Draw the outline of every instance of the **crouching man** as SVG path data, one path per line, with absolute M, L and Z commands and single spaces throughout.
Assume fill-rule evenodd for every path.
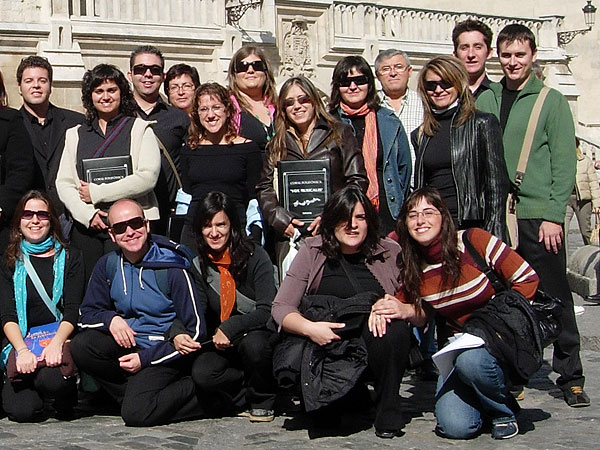
M 164 336 L 176 318 L 182 322 L 190 336 L 198 342 L 205 338 L 206 331 L 203 312 L 200 305 L 206 302 L 203 292 L 196 290 L 189 261 L 184 252 L 178 245 L 162 237 L 149 234 L 149 225 L 139 204 L 132 200 L 124 199 L 113 204 L 108 213 L 109 235 L 120 249 L 102 257 L 95 266 L 80 310 L 80 332 L 72 341 L 72 354 L 78 367 L 92 376 L 121 406 L 121 415 L 128 426 L 150 426 L 200 416 L 202 409 L 190 374 L 191 356 L 182 356 Z

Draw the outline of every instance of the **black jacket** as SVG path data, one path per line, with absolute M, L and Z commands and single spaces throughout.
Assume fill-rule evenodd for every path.
M 479 226 L 504 241 L 509 243 L 505 221 L 506 201 L 510 187 L 510 183 L 504 157 L 502 138 L 502 130 L 498 121 L 494 115 L 477 111 L 460 127 L 451 126 L 451 152 L 452 172 L 457 192 L 459 228 Z M 424 186 L 423 155 L 431 138 L 416 128 L 411 135 L 411 140 L 416 151 L 415 184 L 417 188 Z M 459 108 L 453 116 L 452 123 L 456 120 Z

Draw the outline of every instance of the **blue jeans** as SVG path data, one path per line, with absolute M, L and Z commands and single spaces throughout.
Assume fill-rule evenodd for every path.
M 436 397 L 435 413 L 437 420 L 437 431 L 441 436 L 457 439 L 466 439 L 476 436 L 479 432 L 482 426 L 484 418 L 489 419 L 494 423 L 515 419 L 514 413 L 509 406 L 511 400 L 510 395 L 505 383 L 505 377 L 502 369 L 495 358 L 483 347 L 463 351 L 456 359 L 454 371 L 443 385 L 441 375 L 438 381 Z

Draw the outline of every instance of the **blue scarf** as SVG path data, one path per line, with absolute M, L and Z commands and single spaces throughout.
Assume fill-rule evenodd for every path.
M 49 236 L 45 241 L 35 244 L 30 243 L 26 240 L 22 240 L 20 246 L 22 257 L 15 260 L 15 267 L 13 278 L 14 295 L 19 326 L 22 336 L 25 337 L 27 333 L 27 291 L 26 286 L 27 272 L 23 260 L 29 259 L 29 255 L 34 255 L 44 253 L 54 247 L 55 252 L 54 256 L 53 271 L 54 279 L 52 293 L 52 302 L 55 307 L 55 312 L 58 314 L 57 321 L 62 320 L 62 315 L 57 307 L 62 298 L 63 292 L 65 261 L 66 252 L 60 243 Z M 6 367 L 9 352 L 13 348 L 10 343 L 2 349 L 0 356 L 3 367 Z

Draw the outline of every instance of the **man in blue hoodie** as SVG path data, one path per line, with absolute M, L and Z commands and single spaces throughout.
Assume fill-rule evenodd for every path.
M 202 304 L 206 302 L 203 291 L 196 289 L 189 260 L 179 245 L 163 237 L 149 234 L 149 225 L 139 204 L 126 198 L 113 204 L 108 215 L 110 237 L 120 249 L 102 257 L 96 264 L 80 309 L 80 333 L 75 336 L 71 346 L 73 357 L 78 367 L 95 378 L 98 382 L 121 406 L 121 415 L 128 426 L 150 426 L 198 416 L 203 413 L 189 372 L 193 356 L 185 356 L 177 352 L 172 344 L 165 336 L 175 318 L 180 320 L 198 348 L 206 333 Z

